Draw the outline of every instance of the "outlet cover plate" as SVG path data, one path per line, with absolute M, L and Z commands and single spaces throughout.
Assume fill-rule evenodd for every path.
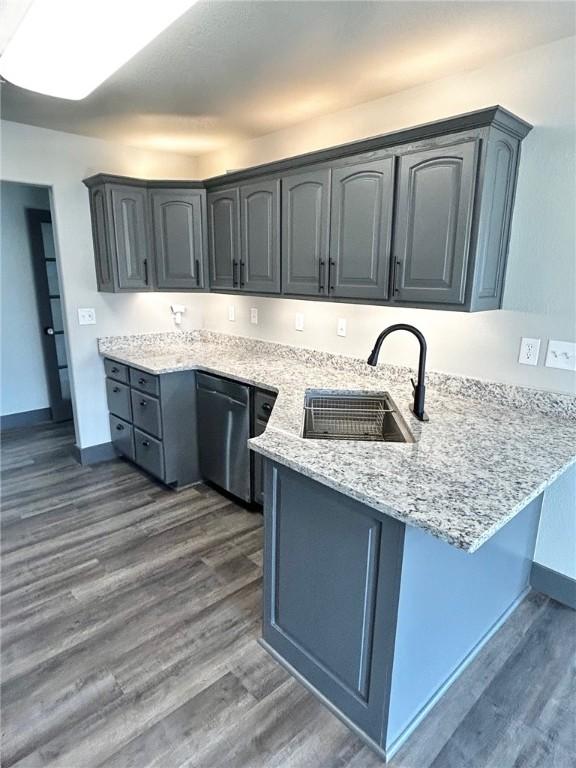
M 522 338 L 518 360 L 520 364 L 536 366 L 538 363 L 539 353 L 541 340 L 534 338 Z
M 250 323 L 253 324 L 257 325 L 258 323 L 258 309 L 256 308 L 251 308 L 250 311 Z
M 296 313 L 295 316 L 295 329 L 298 331 L 303 331 L 304 329 L 304 314 L 302 313 Z
M 343 337 L 347 336 L 347 322 L 345 318 L 339 318 L 337 322 L 337 335 Z
M 235 305 L 229 305 L 228 308 L 228 319 L 230 322 L 234 322 L 236 318 L 235 315 Z
M 78 308 L 78 319 L 79 325 L 89 325 L 96 324 L 96 317 L 94 308 Z
M 547 354 L 545 364 L 547 367 L 551 367 L 569 370 L 576 371 L 576 342 L 568 342 L 564 341 L 550 340 L 548 344 Z

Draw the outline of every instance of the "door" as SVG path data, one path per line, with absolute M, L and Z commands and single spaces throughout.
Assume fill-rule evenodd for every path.
M 144 291 L 152 289 L 149 259 L 147 217 L 147 188 L 118 185 L 113 185 L 111 189 L 115 255 L 117 264 L 119 290 Z
M 330 169 L 325 169 L 306 173 L 302 173 L 282 179 L 282 293 L 302 295 L 323 295 L 327 293 L 329 229 Z
M 208 212 L 210 288 L 238 288 L 238 278 L 240 255 L 240 205 L 239 188 L 210 193 L 207 198 Z
M 330 259 L 330 294 L 336 297 L 374 299 L 386 299 L 388 294 L 393 198 L 394 159 L 390 157 L 334 169 L 332 177 L 332 213 Z
M 205 234 L 203 222 L 204 218 L 205 194 L 204 190 L 162 190 L 151 191 L 152 224 L 154 245 L 157 289 L 188 290 L 202 289 L 204 285 Z
M 55 421 L 64 421 L 72 418 L 72 411 L 68 364 L 63 321 L 63 312 L 50 212 L 45 210 L 28 209 L 27 214 L 32 256 L 38 312 L 42 336 L 42 344 L 52 418 Z
M 463 304 L 465 299 L 465 283 L 469 253 L 476 173 L 478 140 L 471 140 L 454 145 L 411 153 L 400 158 L 394 252 L 394 300 L 400 302 L 445 304 Z
M 90 200 L 91 218 L 96 272 L 98 291 L 107 292 L 115 292 L 114 275 L 111 259 L 106 194 L 106 190 L 103 185 L 90 189 Z
M 239 267 L 239 287 L 247 292 L 280 293 L 280 180 L 271 181 L 260 181 L 253 184 L 245 185 L 240 188 L 241 214 L 241 259 Z

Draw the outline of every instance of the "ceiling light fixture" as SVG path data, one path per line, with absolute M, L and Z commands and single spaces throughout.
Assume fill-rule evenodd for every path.
M 26 14 L 8 43 L 0 59 L 0 75 L 10 82 L 23 88 L 56 97 L 74 100 L 83 99 L 194 4 L 195 0 L 33 0 Z

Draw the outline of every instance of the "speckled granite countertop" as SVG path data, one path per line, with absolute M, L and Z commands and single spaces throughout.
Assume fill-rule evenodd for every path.
M 408 524 L 418 526 L 456 546 L 472 553 L 551 483 L 576 459 L 576 397 L 497 384 L 438 373 L 428 373 L 426 409 L 431 421 L 422 424 L 408 411 L 411 400 L 410 369 L 379 364 L 374 370 L 360 360 L 204 331 L 99 339 L 99 348 L 102 355 L 155 374 L 192 369 L 204 370 L 278 392 L 277 402 L 265 433 L 249 442 L 255 451 Z M 416 440 L 413 444 L 302 439 L 304 393 L 307 388 L 389 391 Z

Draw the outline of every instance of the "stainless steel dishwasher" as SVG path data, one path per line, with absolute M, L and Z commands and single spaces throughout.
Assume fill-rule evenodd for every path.
M 200 470 L 204 479 L 209 481 L 247 502 L 252 501 L 251 486 L 250 453 L 247 442 L 250 436 L 250 390 L 248 386 L 206 374 L 197 373 L 197 405 L 199 437 L 198 441 Z

